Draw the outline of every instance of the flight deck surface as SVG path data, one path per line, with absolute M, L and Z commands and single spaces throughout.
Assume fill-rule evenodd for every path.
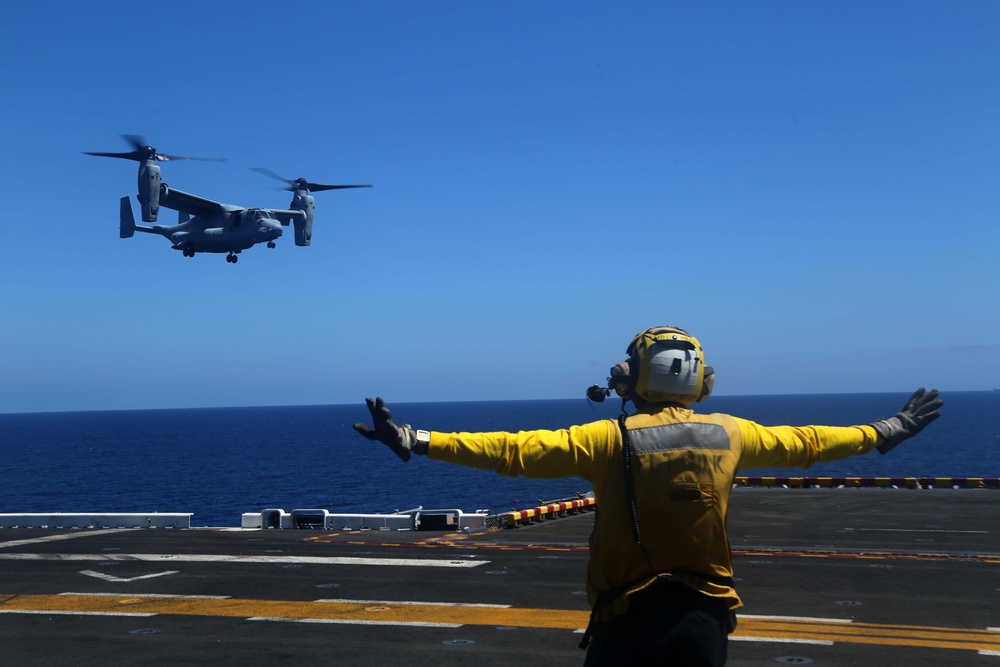
M 577 648 L 589 616 L 584 583 L 592 512 L 512 528 L 470 532 L 201 529 L 0 529 L 0 665 L 278 665 L 576 665 L 582 664 L 585 652 Z M 1000 665 L 1000 492 L 990 489 L 735 489 L 731 496 L 729 527 L 738 590 L 745 603 L 730 645 L 730 665 Z

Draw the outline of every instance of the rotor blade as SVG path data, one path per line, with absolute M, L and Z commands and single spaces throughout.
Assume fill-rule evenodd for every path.
M 268 169 L 260 167 L 255 168 L 251 168 L 251 170 L 256 172 L 270 177 L 283 182 L 289 185 L 293 185 L 293 181 L 284 178 L 278 175 L 272 171 Z
M 227 160 L 224 158 L 211 158 L 193 157 L 177 156 L 157 153 L 156 158 L 161 161 L 176 161 L 183 160 L 206 161 L 221 162 Z
M 288 184 L 287 190 L 293 191 L 297 189 L 304 189 L 315 192 L 338 189 L 360 188 L 373 187 L 369 184 L 361 185 L 328 185 L 308 182 L 301 178 L 293 180 L 285 178 L 266 168 L 256 167 L 251 170 L 270 177 Z
M 157 153 L 155 149 L 145 143 L 145 139 L 140 135 L 121 135 L 124 140 L 133 146 L 134 150 L 128 153 L 120 152 L 84 152 L 85 154 L 99 156 L 111 157 L 141 161 L 153 159 L 158 161 L 185 160 L 214 161 L 220 162 L 226 160 L 223 158 L 207 158 L 179 156 Z
M 215 161 L 220 162 L 226 160 L 223 158 L 208 158 L 192 157 L 163 154 L 156 152 L 155 149 L 148 145 L 143 137 L 139 135 L 127 135 L 123 134 L 122 137 L 132 145 L 138 155 L 152 153 L 156 161 L 200 160 L 198 161 Z
M 360 185 L 327 185 L 308 183 L 307 185 L 309 190 L 315 192 L 339 189 L 362 188 L 369 188 L 374 187 L 370 184 Z
M 142 136 L 136 135 L 132 135 L 122 134 L 121 136 L 129 143 L 132 145 L 135 151 L 140 151 L 147 146 L 145 140 Z
M 141 159 L 136 152 L 124 153 L 94 152 L 88 152 L 84 151 L 83 153 L 88 155 L 109 157 L 134 160 L 139 160 Z

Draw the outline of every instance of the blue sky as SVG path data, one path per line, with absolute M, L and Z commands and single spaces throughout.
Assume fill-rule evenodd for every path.
M 952 391 L 1000 387 L 1000 4 L 993 2 L 376 2 L 203 2 L 86 4 L 44 1 L 0 4 L 1 198 L 7 226 L 0 265 L 0 412 L 349 403 L 380 393 L 390 402 L 570 398 L 605 378 L 635 332 L 660 323 L 683 326 L 700 339 L 717 374 L 716 392 L 725 395 L 905 391 L 924 385 Z M 163 153 L 228 158 L 224 163 L 173 162 L 162 165 L 165 183 L 231 204 L 285 208 L 290 197 L 250 167 L 321 182 L 374 184 L 373 189 L 318 193 L 313 245 L 298 249 L 287 235 L 274 251 L 255 246 L 233 266 L 221 254 L 184 258 L 159 236 L 117 237 L 118 198 L 135 194 L 135 163 L 85 156 L 81 151 L 125 151 L 120 134 L 140 134 Z

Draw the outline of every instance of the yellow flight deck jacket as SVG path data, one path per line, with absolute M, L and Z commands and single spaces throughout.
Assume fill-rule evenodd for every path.
M 736 472 L 749 468 L 802 467 L 866 453 L 881 440 L 873 426 L 788 426 L 766 427 L 751 421 L 722 414 L 700 415 L 685 407 L 654 407 L 626 418 L 626 427 L 631 449 L 631 468 L 641 545 L 635 542 L 625 482 L 622 433 L 615 420 L 602 420 L 561 430 L 539 430 L 514 433 L 430 433 L 428 457 L 508 475 L 535 478 L 581 477 L 592 484 L 598 512 L 590 539 L 590 560 L 588 570 L 588 599 L 600 621 L 626 611 L 628 596 L 663 578 L 681 581 L 704 594 L 723 600 L 731 610 L 743 605 L 733 586 L 730 547 L 726 532 L 727 505 Z

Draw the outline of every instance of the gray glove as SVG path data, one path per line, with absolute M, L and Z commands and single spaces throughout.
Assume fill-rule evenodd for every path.
M 884 442 L 876 447 L 881 454 L 885 454 L 906 439 L 915 435 L 941 415 L 939 409 L 945 401 L 936 398 L 939 392 L 934 388 L 925 394 L 924 388 L 919 388 L 910 398 L 899 413 L 890 419 L 878 420 L 870 425 L 884 438 Z
M 390 447 L 395 454 L 403 461 L 408 461 L 412 452 L 418 454 L 427 454 L 427 435 L 418 442 L 417 432 L 407 424 L 397 426 L 392 420 L 391 414 L 381 397 L 377 397 L 374 401 L 370 398 L 366 398 L 366 403 L 373 419 L 374 429 L 370 428 L 365 424 L 359 422 L 354 424 L 353 428 L 359 433 L 370 440 L 377 440 Z M 427 432 L 421 432 L 422 436 Z

